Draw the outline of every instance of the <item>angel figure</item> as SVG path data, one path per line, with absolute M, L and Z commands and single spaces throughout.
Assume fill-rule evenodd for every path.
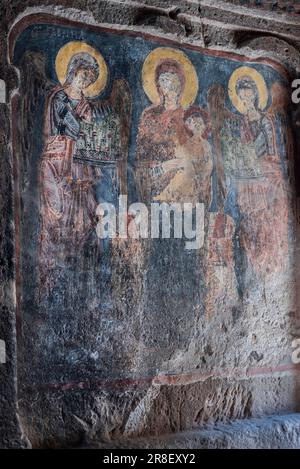
M 114 81 L 111 95 L 105 102 L 89 99 L 99 95 L 107 83 L 108 71 L 103 57 L 89 45 L 81 42 L 67 43 L 59 52 L 56 59 L 56 73 L 61 84 L 53 89 L 46 103 L 46 114 L 44 130 L 44 146 L 39 169 L 41 228 L 40 243 L 40 261 L 44 277 L 54 265 L 60 262 L 64 263 L 67 256 L 76 255 L 78 251 L 91 243 L 91 237 L 95 238 L 96 208 L 100 201 L 114 202 L 120 191 L 124 193 L 126 184 L 126 165 L 131 114 L 131 98 L 128 84 L 123 79 Z
M 273 111 L 265 111 L 268 103 L 269 95 L 266 83 L 262 75 L 252 68 L 248 67 L 240 67 L 233 72 L 229 82 L 229 95 L 234 105 L 241 115 L 239 133 L 239 154 L 236 154 L 235 169 L 233 175 L 236 181 L 237 193 L 237 200 L 242 219 L 240 230 L 241 243 L 246 252 L 248 259 L 256 272 L 261 274 L 281 270 L 287 258 L 288 240 L 288 205 L 287 186 L 283 170 L 280 149 L 277 143 L 277 127 Z

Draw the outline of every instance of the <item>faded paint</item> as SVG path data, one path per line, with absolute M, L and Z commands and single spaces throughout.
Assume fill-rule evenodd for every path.
M 287 149 L 290 145 L 286 110 L 275 100 L 274 87 L 284 90 L 287 85 L 284 77 L 268 64 L 234 60 L 230 54 L 203 53 L 201 49 L 165 47 L 153 40 L 107 32 L 70 29 L 53 25 L 31 25 L 20 35 L 15 46 L 14 62 L 21 70 L 22 84 L 20 100 L 26 102 L 35 129 L 29 136 L 24 119 L 21 127 L 29 141 L 26 172 L 31 182 L 25 186 L 23 211 L 19 214 L 23 237 L 20 241 L 23 270 L 19 287 L 23 297 L 22 312 L 24 354 L 33 334 L 35 338 L 33 355 L 37 365 L 32 371 L 38 381 L 54 383 L 62 379 L 73 380 L 154 375 L 159 373 L 178 372 L 177 357 L 181 356 L 180 370 L 191 372 L 191 358 L 197 363 L 200 351 L 187 359 L 184 350 L 195 341 L 201 330 L 208 328 L 200 341 L 208 342 L 218 357 L 223 347 L 209 329 L 209 320 L 228 331 L 221 343 L 230 342 L 229 315 L 242 324 L 247 311 L 246 297 L 264 284 L 271 285 L 274 272 L 286 276 L 289 263 L 289 190 Z M 154 202 L 205 203 L 205 246 L 197 253 L 187 253 L 181 240 L 126 241 L 100 242 L 96 236 L 96 207 L 99 202 L 115 202 L 120 193 L 128 193 L 129 201 Z M 33 66 L 40 79 L 26 84 L 25 69 Z M 44 113 L 44 124 L 38 117 Z M 168 273 L 172 269 L 173 280 Z

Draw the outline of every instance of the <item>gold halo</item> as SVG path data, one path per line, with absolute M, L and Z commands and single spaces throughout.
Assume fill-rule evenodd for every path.
M 144 91 L 152 103 L 157 105 L 160 104 L 160 98 L 155 81 L 155 74 L 158 65 L 166 59 L 172 59 L 181 65 L 185 78 L 185 84 L 180 101 L 182 106 L 186 108 L 191 105 L 195 101 L 198 91 L 198 79 L 196 71 L 193 65 L 186 55 L 182 51 L 165 47 L 161 47 L 155 49 L 147 56 L 143 65 L 142 74 L 142 80 Z
M 107 82 L 108 76 L 108 70 L 107 65 L 104 59 L 100 53 L 95 49 L 86 43 L 78 41 L 74 41 L 66 44 L 60 49 L 56 57 L 55 64 L 56 73 L 59 81 L 62 85 L 65 83 L 68 66 L 72 57 L 76 54 L 84 52 L 89 54 L 97 61 L 99 68 L 99 75 L 96 81 L 88 87 L 84 91 L 85 96 L 90 97 L 94 97 L 100 94 L 100 93 L 105 87 Z
M 255 83 L 257 87 L 259 96 L 259 109 L 263 111 L 266 107 L 268 102 L 268 91 L 266 83 L 262 75 L 258 71 L 253 68 L 245 66 L 243 66 L 236 69 L 232 74 L 229 81 L 228 86 L 228 93 L 232 103 L 235 107 L 241 114 L 245 114 L 247 111 L 244 105 L 237 94 L 236 87 L 238 80 L 244 77 L 248 77 L 252 79 Z

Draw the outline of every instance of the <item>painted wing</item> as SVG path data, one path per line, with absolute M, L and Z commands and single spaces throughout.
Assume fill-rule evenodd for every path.
M 130 89 L 128 83 L 123 79 L 118 79 L 114 81 L 112 91 L 109 100 L 109 107 L 114 115 L 117 117 L 120 135 L 120 157 L 118 163 L 118 173 L 119 177 L 121 194 L 127 194 L 128 157 L 129 142 L 131 126 L 132 106 L 132 98 Z
M 121 143 L 122 153 L 122 159 L 127 160 L 128 154 L 129 143 L 131 123 L 132 109 L 132 98 L 130 89 L 128 83 L 123 79 L 118 79 L 114 81 L 112 90 L 111 95 L 109 99 L 111 108 L 120 120 Z

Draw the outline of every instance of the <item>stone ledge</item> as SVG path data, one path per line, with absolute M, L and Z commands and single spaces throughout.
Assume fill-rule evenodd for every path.
M 119 448 L 148 449 L 300 449 L 300 413 L 292 413 L 294 414 L 279 415 L 253 419 L 239 420 L 224 424 L 220 424 L 202 429 L 178 433 L 161 437 L 149 438 L 144 438 L 132 440 L 125 440 L 113 443 L 92 443 L 88 445 L 83 445 L 82 448 L 90 448 L 115 449 Z

